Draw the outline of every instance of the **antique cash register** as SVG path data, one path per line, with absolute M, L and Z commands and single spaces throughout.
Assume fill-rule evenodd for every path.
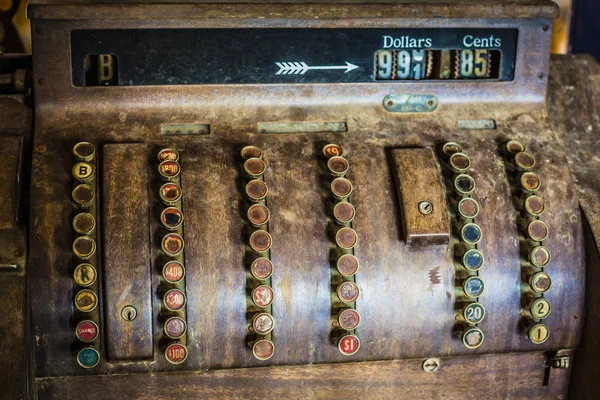
M 600 161 L 594 154 L 600 147 L 600 66 L 585 56 L 549 58 L 552 22 L 559 8 L 548 0 L 448 1 L 201 1 L 173 2 L 32 0 L 27 11 L 32 24 L 34 110 L 3 99 L 0 110 L 10 117 L 0 123 L 3 203 L 0 225 L 2 322 L 0 397 L 49 399 L 326 398 L 350 399 L 515 398 L 591 398 L 596 367 L 597 292 L 588 288 L 599 280 L 597 239 L 600 232 Z

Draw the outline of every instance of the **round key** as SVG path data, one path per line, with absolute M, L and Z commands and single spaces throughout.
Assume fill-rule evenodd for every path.
M 89 312 L 93 311 L 96 307 L 98 302 L 98 298 L 94 292 L 88 289 L 83 289 L 76 294 L 74 303 L 77 309 L 82 312 Z
M 185 274 L 185 268 L 180 262 L 176 261 L 169 261 L 163 266 L 162 275 L 165 280 L 170 283 L 174 284 L 180 282 L 184 278 Z
M 165 357 L 169 363 L 174 364 L 181 364 L 187 359 L 188 353 L 187 347 L 180 343 L 170 343 L 165 350 Z
M 91 237 L 87 236 L 80 236 L 75 239 L 72 246 L 73 251 L 76 256 L 83 260 L 87 260 L 93 256 L 96 250 L 96 243 Z
M 95 230 L 96 224 L 95 218 L 91 214 L 87 213 L 79 213 L 74 217 L 72 225 L 74 230 L 78 233 L 82 235 L 89 235 Z
M 87 347 L 80 350 L 77 355 L 77 361 L 80 366 L 87 369 L 94 368 L 99 362 L 100 358 L 100 354 L 95 348 L 91 347 Z
M 266 231 L 262 230 L 257 230 L 251 234 L 249 240 L 249 244 L 252 249 L 253 250 L 260 253 L 268 251 L 271 247 L 272 243 L 272 239 L 270 234 Z
M 335 320 L 337 320 L 337 324 L 340 328 L 348 331 L 356 329 L 360 323 L 360 314 L 354 309 L 349 308 L 342 310 Z
M 73 155 L 79 160 L 84 162 L 88 162 L 93 160 L 95 153 L 95 149 L 94 145 L 88 142 L 81 142 L 76 144 L 73 148 Z
M 529 282 L 530 286 L 535 292 L 540 293 L 545 293 L 550 289 L 551 285 L 551 279 L 549 275 L 544 272 L 538 272 L 531 277 Z
M 458 211 L 461 216 L 466 219 L 473 219 L 479 214 L 480 208 L 478 203 L 473 198 L 465 197 L 459 201 L 458 206 Z
M 258 307 L 263 308 L 268 307 L 272 302 L 274 298 L 273 292 L 270 286 L 266 285 L 260 285 L 253 289 L 251 296 L 253 303 Z
M 468 249 L 464 254 L 462 259 L 463 265 L 465 268 L 471 271 L 477 271 L 483 266 L 484 262 L 484 257 L 480 250 L 474 249 Z
M 85 320 L 78 323 L 76 327 L 76 336 L 80 341 L 85 342 L 92 342 L 97 338 L 98 334 L 98 327 L 96 323 L 90 320 Z
M 96 270 L 92 265 L 87 263 L 84 263 L 77 266 L 74 271 L 73 276 L 75 281 L 77 285 L 84 287 L 88 287 L 95 283 L 97 278 L 97 274 Z
M 250 177 L 254 178 L 258 178 L 263 175 L 266 169 L 266 164 L 262 159 L 258 158 L 249 158 L 244 162 L 243 166 L 244 170 Z
M 356 212 L 354 206 L 348 202 L 343 201 L 338 203 L 334 206 L 333 213 L 334 217 L 338 223 L 346 224 L 351 222 L 354 218 Z
M 541 180 L 538 175 L 532 172 L 526 172 L 521 175 L 520 182 L 521 186 L 524 191 L 531 192 L 535 192 L 540 188 L 541 184 Z
M 258 158 L 262 158 L 262 152 L 260 148 L 255 146 L 245 146 L 240 152 L 240 154 L 243 159 Z
M 537 344 L 542 344 L 548 340 L 550 332 L 548 327 L 544 324 L 536 324 L 530 328 L 528 332 L 528 336 L 532 343 Z
M 184 242 L 183 238 L 179 235 L 175 233 L 170 233 L 165 235 L 162 240 L 161 245 L 163 252 L 169 256 L 174 257 L 178 255 L 183 251 L 184 247 Z
M 449 163 L 450 168 L 455 172 L 461 173 L 465 172 L 469 169 L 471 165 L 471 161 L 469 157 L 465 154 L 461 153 L 455 153 L 450 156 Z
M 524 208 L 527 213 L 528 214 L 534 217 L 538 217 L 544 212 L 545 208 L 544 202 L 542 198 L 538 196 L 533 195 L 528 197 L 524 200 Z
M 338 342 L 338 349 L 341 354 L 348 356 L 355 354 L 359 350 L 360 346 L 360 341 L 356 335 L 352 335 L 348 334 L 350 335 L 345 335 L 340 338 Z
M 333 196 L 338 199 L 342 200 L 347 198 L 351 193 L 353 189 L 352 185 L 350 181 L 344 178 L 337 178 L 332 181 L 330 186 Z
M 91 186 L 84 184 L 79 184 L 72 192 L 72 197 L 75 202 L 79 205 L 83 207 L 87 207 L 87 206 L 91 205 L 95 198 L 95 193 Z
M 547 239 L 548 235 L 548 227 L 543 221 L 539 220 L 531 221 L 527 227 L 527 233 L 530 239 L 535 240 L 533 241 L 541 242 Z
M 247 212 L 247 216 L 248 220 L 253 227 L 258 227 L 262 226 L 268 222 L 270 218 L 270 212 L 267 207 L 261 204 L 254 204 L 249 208 Z
M 525 171 L 527 171 L 531 169 L 535 166 L 536 162 L 534 156 L 527 152 L 523 151 L 518 153 L 515 156 L 515 164 L 518 170 Z
M 160 175 L 163 179 L 168 180 L 172 180 L 176 178 L 180 175 L 181 169 L 179 163 L 175 161 L 164 161 L 159 164 L 158 170 Z
M 181 290 L 177 289 L 171 289 L 164 294 L 163 299 L 163 303 L 168 310 L 172 311 L 176 311 L 180 310 L 185 306 L 186 302 L 186 296 Z
M 340 284 L 337 288 L 336 292 L 338 297 L 342 302 L 347 303 L 352 303 L 357 300 L 360 292 L 358 286 L 353 282 L 346 281 Z
M 464 281 L 463 286 L 463 290 L 468 297 L 473 298 L 478 298 L 483 294 L 485 287 L 484 283 L 482 279 L 476 276 L 472 276 Z
M 358 241 L 358 237 L 356 232 L 352 229 L 347 227 L 343 227 L 337 231 L 335 238 L 337 245 L 343 249 L 351 249 L 355 247 Z
M 459 174 L 454 180 L 454 185 L 455 189 L 459 194 L 464 195 L 469 195 L 474 191 L 475 187 L 475 182 L 471 176 L 464 174 Z
M 469 303 L 463 310 L 463 317 L 468 323 L 473 325 L 478 324 L 484 319 L 485 315 L 485 308 L 479 303 Z
M 529 308 L 530 313 L 534 318 L 539 320 L 544 319 L 550 314 L 551 310 L 551 306 L 549 301 L 545 298 L 536 298 L 531 304 Z
M 182 224 L 184 219 L 182 211 L 174 207 L 168 207 L 163 210 L 160 217 L 161 222 L 164 227 L 168 230 L 172 231 L 178 229 Z
M 81 162 L 74 165 L 72 169 L 72 174 L 75 179 L 80 182 L 87 182 L 91 181 L 94 177 L 94 171 L 92 165 L 84 162 Z
M 551 259 L 551 254 L 549 250 L 544 246 L 536 246 L 530 251 L 529 256 L 529 261 L 535 266 L 541 268 L 546 267 L 549 263 Z
M 178 339 L 184 336 L 187 330 L 187 326 L 186 321 L 179 317 L 176 316 L 168 318 L 165 322 L 164 327 L 164 332 L 166 336 L 172 339 Z
M 463 226 L 461 230 L 461 237 L 463 241 L 469 244 L 473 245 L 479 243 L 482 237 L 482 233 L 480 228 L 477 224 L 473 223 L 468 223 Z
M 274 345 L 272 341 L 265 339 L 260 339 L 255 342 L 252 346 L 252 352 L 255 358 L 262 361 L 270 359 L 274 353 Z
M 265 280 L 271 277 L 273 270 L 273 266 L 271 261 L 263 257 L 259 257 L 252 262 L 250 270 L 253 277 L 259 280 Z
M 342 147 L 336 144 L 328 144 L 323 147 L 322 151 L 323 155 L 327 158 L 329 158 L 337 156 L 343 156 L 344 152 Z
M 353 255 L 349 254 L 344 254 L 338 258 L 336 265 L 338 272 L 344 276 L 352 276 L 356 273 L 359 268 L 359 262 L 357 258 Z
M 327 160 L 327 167 L 331 175 L 339 177 L 345 175 L 349 169 L 349 165 L 348 161 L 344 158 L 340 156 L 333 156 Z
M 271 332 L 274 328 L 274 324 L 275 322 L 273 316 L 270 314 L 265 312 L 261 312 L 255 314 L 252 319 L 252 328 L 257 334 L 261 335 L 265 335 Z
M 475 349 L 481 346 L 484 340 L 484 335 L 480 328 L 471 328 L 462 333 L 462 339 L 464 346 L 470 349 Z
M 259 201 L 263 199 L 267 196 L 268 191 L 268 187 L 263 181 L 257 180 L 250 180 L 246 185 L 245 190 L 246 194 L 250 200 L 255 202 Z
M 177 151 L 173 149 L 169 148 L 165 148 L 165 149 L 160 150 L 157 156 L 159 162 L 161 163 L 165 161 L 171 161 L 178 162 L 179 160 L 179 155 Z
M 173 183 L 167 183 L 162 185 L 159 191 L 159 195 L 162 201 L 165 205 L 172 206 L 176 204 L 181 198 L 182 194 L 181 188 L 177 185 Z
M 442 151 L 448 156 L 450 156 L 456 153 L 462 153 L 463 149 L 461 145 L 455 142 L 446 142 L 442 147 Z
M 525 147 L 520 141 L 516 140 L 511 140 L 506 143 L 506 149 L 508 153 L 515 155 L 521 152 L 525 152 Z

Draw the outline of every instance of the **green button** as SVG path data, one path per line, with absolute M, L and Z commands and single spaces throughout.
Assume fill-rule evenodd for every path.
M 88 347 L 81 349 L 77 355 L 77 360 L 80 366 L 84 368 L 92 368 L 96 366 L 99 362 L 100 356 L 97 350 L 91 347 Z

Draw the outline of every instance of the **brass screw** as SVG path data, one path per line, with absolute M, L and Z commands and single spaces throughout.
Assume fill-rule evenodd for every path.
M 122 318 L 126 321 L 132 321 L 136 318 L 137 314 L 137 310 L 134 307 L 130 306 L 126 306 L 122 309 L 121 314 Z
M 439 370 L 441 366 L 441 360 L 438 358 L 431 358 L 427 359 L 423 362 L 422 367 L 425 372 L 433 373 Z
M 427 215 L 432 213 L 433 211 L 433 206 L 430 202 L 426 201 L 423 201 L 418 204 L 419 211 L 424 215 Z

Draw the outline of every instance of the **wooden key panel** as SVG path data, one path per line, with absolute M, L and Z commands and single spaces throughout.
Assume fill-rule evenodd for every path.
M 161 370 L 177 369 L 187 370 L 266 365 L 289 365 L 350 360 L 365 361 L 522 350 L 521 337 L 530 337 L 537 350 L 573 346 L 577 336 L 554 337 L 546 332 L 561 331 L 563 319 L 552 319 L 557 306 L 580 313 L 578 300 L 557 291 L 550 299 L 532 288 L 541 283 L 535 274 L 544 272 L 559 282 L 570 269 L 563 262 L 571 256 L 552 257 L 548 272 L 534 270 L 548 247 L 545 242 L 528 244 L 535 232 L 523 221 L 537 204 L 524 202 L 533 195 L 541 198 L 539 180 L 525 181 L 529 171 L 522 171 L 512 179 L 504 166 L 503 141 L 478 141 L 465 147 L 458 141 L 449 141 L 428 150 L 439 174 L 443 202 L 433 201 L 434 207 L 444 203 L 451 228 L 450 244 L 406 244 L 400 202 L 409 188 L 404 177 L 393 178 L 398 166 L 388 154 L 402 149 L 400 142 L 376 149 L 346 138 L 333 143 L 315 141 L 313 148 L 300 141 L 293 146 L 272 136 L 249 146 L 245 143 L 167 145 L 103 144 L 98 157 L 104 160 L 102 196 L 96 208 L 86 208 L 85 220 L 77 208 L 73 225 L 79 235 L 101 233 L 104 258 L 89 258 L 76 264 L 74 298 L 89 292 L 97 304 L 82 318 L 80 308 L 74 315 L 79 339 L 98 352 L 94 371 L 144 371 L 143 358 L 157 364 Z M 573 222 L 552 216 L 548 209 L 568 209 L 570 203 L 544 196 L 544 214 L 553 226 Z M 81 374 L 80 362 L 48 364 L 47 368 L 58 373 Z M 490 186 L 481 172 L 491 170 L 507 177 L 503 186 Z M 430 192 L 410 192 L 417 212 L 421 202 L 437 198 Z M 47 347 L 47 356 L 68 361 L 73 353 Z M 515 189 L 522 191 L 526 183 L 538 188 L 516 204 Z M 564 175 L 545 173 L 550 186 L 562 181 Z M 553 313 L 540 317 L 539 303 L 553 308 Z M 64 346 L 75 346 L 75 337 L 65 334 Z M 580 235 L 571 229 L 570 240 L 579 243 Z M 50 318 L 44 324 L 48 330 L 59 322 Z M 403 189 L 397 197 L 396 184 L 404 179 Z M 104 222 L 92 230 L 94 219 Z M 561 161 L 553 157 L 557 172 Z M 99 344 L 105 326 L 104 346 Z M 561 252 L 570 251 L 563 241 Z M 424 325 L 430 335 L 422 337 Z M 103 291 L 93 286 L 102 282 Z M 95 270 L 96 283 L 89 274 Z

